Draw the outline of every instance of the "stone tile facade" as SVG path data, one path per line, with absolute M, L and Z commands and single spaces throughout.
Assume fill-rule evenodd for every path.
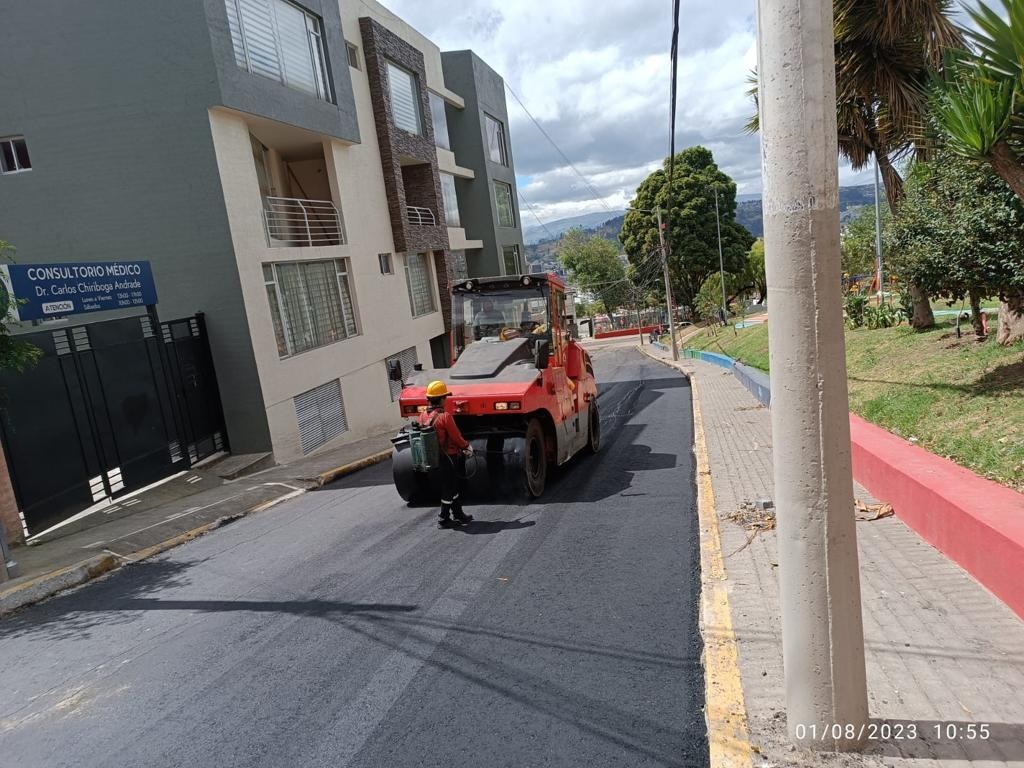
M 0 523 L 9 544 L 24 542 L 24 535 L 12 486 L 2 446 L 0 446 Z
M 449 247 L 437 159 L 426 80 L 426 72 L 422 53 L 369 17 L 362 17 L 360 23 L 365 55 L 367 77 L 370 91 L 393 232 L 395 247 L 398 252 L 447 251 Z M 417 80 L 422 122 L 422 135 L 415 135 L 397 127 L 392 120 L 387 80 L 387 64 L 389 60 L 413 73 Z M 410 224 L 407 212 L 408 204 L 431 209 L 437 222 L 434 226 Z M 438 270 L 439 284 L 443 271 Z

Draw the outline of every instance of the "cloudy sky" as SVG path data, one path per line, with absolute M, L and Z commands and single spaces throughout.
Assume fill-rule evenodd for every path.
M 670 0 L 634 0 L 604 4 L 590 0 L 382 0 L 383 4 L 432 39 L 443 50 L 472 49 L 499 72 L 562 151 L 600 195 L 600 200 L 571 169 L 511 96 L 507 96 L 513 155 L 522 196 L 544 222 L 572 215 L 625 208 L 639 183 L 668 155 L 671 18 Z M 719 165 L 736 180 L 740 193 L 757 193 L 761 188 L 758 139 L 743 133 L 742 126 L 753 110 L 746 93 L 746 77 L 756 63 L 754 0 L 682 0 L 676 138 L 677 150 L 699 143 L 711 148 Z M 870 182 L 871 172 L 854 175 L 849 168 L 840 168 L 841 184 Z M 537 224 L 524 203 L 524 225 Z

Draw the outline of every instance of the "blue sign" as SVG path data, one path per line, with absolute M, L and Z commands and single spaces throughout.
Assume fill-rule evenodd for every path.
M 133 308 L 157 303 L 157 294 L 149 261 L 116 261 L 54 264 L 24 264 L 0 265 L 0 313 L 5 314 L 3 310 L 5 303 L 12 319 L 23 321 L 59 317 L 90 312 Z

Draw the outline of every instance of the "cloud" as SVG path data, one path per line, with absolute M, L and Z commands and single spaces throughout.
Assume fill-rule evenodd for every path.
M 669 150 L 669 107 L 671 4 L 660 0 L 633 0 L 623 3 L 595 3 L 591 0 L 548 0 L 510 3 L 491 0 L 384 0 L 384 4 L 445 50 L 471 48 L 501 74 L 532 115 L 586 180 L 581 180 L 511 95 L 507 98 L 512 152 L 524 200 L 523 218 L 545 220 L 624 207 L 648 173 L 659 166 Z M 746 134 L 742 128 L 753 111 L 745 80 L 756 62 L 755 0 L 692 0 L 682 5 L 676 131 L 676 151 L 700 143 L 712 150 L 718 163 L 736 182 L 741 193 L 759 192 L 762 186 L 758 137 Z M 871 170 L 856 174 L 842 166 L 841 184 L 871 182 Z

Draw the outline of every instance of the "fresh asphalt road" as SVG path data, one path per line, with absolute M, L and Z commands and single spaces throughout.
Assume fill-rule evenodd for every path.
M 473 505 L 476 522 L 461 530 L 437 529 L 434 509 L 406 507 L 391 486 L 389 463 L 378 465 L 43 604 L 0 621 L 4 684 L 0 696 L 0 764 L 17 768 L 44 766 L 161 768 L 165 766 L 385 768 L 435 766 L 472 768 L 554 766 L 707 766 L 698 622 L 699 554 L 689 385 L 682 376 L 630 348 L 609 346 L 594 350 L 605 444 L 598 455 L 578 458 L 557 472 L 540 502 L 527 506 Z

